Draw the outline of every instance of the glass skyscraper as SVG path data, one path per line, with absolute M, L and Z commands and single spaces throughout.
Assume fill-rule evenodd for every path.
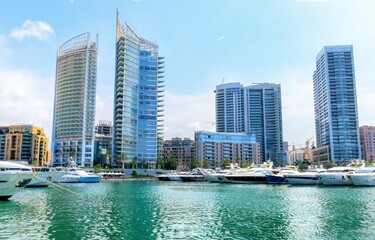
M 265 83 L 256 84 L 251 86 L 244 87 L 239 83 L 229 83 L 216 86 L 216 132 L 231 132 L 238 133 L 243 132 L 249 134 L 255 134 L 256 140 L 260 145 L 260 160 L 265 161 L 269 159 L 279 163 L 286 163 L 286 154 L 283 150 L 282 116 L 281 107 L 281 89 L 279 84 Z
M 116 72 L 115 81 L 114 112 L 113 157 L 114 163 L 118 162 L 119 156 L 125 156 L 127 161 L 137 160 L 139 162 L 144 161 L 155 164 L 158 153 L 162 154 L 163 126 L 163 99 L 164 95 L 163 64 L 163 57 L 159 57 L 157 45 L 141 37 L 128 25 L 122 26 L 117 17 L 117 23 L 116 40 L 117 44 L 116 53 Z
M 65 165 L 74 160 L 78 165 L 85 166 L 93 166 L 94 137 L 96 92 L 96 87 L 98 40 L 98 35 L 95 41 L 90 40 L 90 33 L 84 33 L 69 40 L 60 46 L 57 53 L 54 110 L 52 144 L 52 165 Z
M 315 117 L 316 139 L 318 148 L 325 146 L 329 146 L 330 160 L 337 162 L 343 162 L 361 158 L 361 154 L 359 136 L 358 115 L 357 110 L 356 89 L 353 54 L 353 47 L 349 45 L 347 46 L 325 46 L 316 57 L 316 69 L 313 76 Z

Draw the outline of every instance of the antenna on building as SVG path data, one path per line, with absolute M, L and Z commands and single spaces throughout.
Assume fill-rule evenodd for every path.
M 223 78 L 222 83 L 223 84 L 225 79 L 226 78 Z

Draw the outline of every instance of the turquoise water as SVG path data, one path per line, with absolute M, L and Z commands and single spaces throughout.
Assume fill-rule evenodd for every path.
M 103 182 L 96 184 L 60 184 L 61 187 L 38 189 L 24 189 L 7 202 L 0 202 L 0 239 L 202 239 L 375 239 L 375 188 L 343 187 L 289 186 L 263 185 L 240 185 L 149 181 Z

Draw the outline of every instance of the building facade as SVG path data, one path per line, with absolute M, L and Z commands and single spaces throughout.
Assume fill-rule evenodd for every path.
M 111 121 L 99 121 L 99 123 L 95 125 L 95 132 L 94 153 L 94 164 L 99 164 L 103 165 L 110 166 L 111 162 L 112 154 L 112 125 Z
M 282 107 L 281 100 L 281 88 L 279 84 L 265 83 L 256 84 L 246 87 L 239 83 L 229 83 L 216 86 L 216 132 L 242 133 L 255 134 L 256 140 L 260 145 L 260 161 L 264 162 L 269 159 L 275 162 L 286 164 L 287 158 L 286 152 L 283 149 Z
M 317 148 L 327 146 L 330 154 L 326 160 L 332 160 L 335 162 L 345 162 L 361 158 L 361 153 L 359 137 L 356 88 L 353 53 L 353 47 L 349 45 L 347 46 L 325 46 L 319 53 L 316 58 L 316 69 L 313 75 L 315 121 L 316 138 Z
M 95 124 L 95 134 L 101 134 L 107 136 L 112 136 L 112 127 L 113 129 L 112 122 L 110 121 L 106 121 L 102 120 L 97 124 Z
M 21 161 L 37 166 L 43 166 L 50 165 L 50 156 L 48 140 L 43 128 L 38 127 L 31 125 L 11 125 L 13 126 L 0 127 L 0 160 Z
M 90 33 L 84 33 L 69 40 L 60 46 L 57 53 L 54 111 L 52 141 L 52 159 L 53 165 L 59 166 L 68 164 L 72 161 L 81 166 L 92 166 L 94 157 L 94 138 L 96 91 L 97 59 L 98 47 L 98 35 L 95 41 L 90 39 Z
M 117 16 L 116 47 L 116 64 L 114 106 L 114 110 L 113 159 L 114 164 L 118 164 L 118 159 L 124 156 L 128 162 L 134 160 L 156 164 L 157 156 L 162 154 L 163 129 L 164 85 L 164 79 L 163 70 L 164 58 L 159 56 L 157 45 L 141 37 L 128 25 L 122 26 Z
M 259 150 L 260 150 L 259 143 L 256 142 L 256 138 L 254 134 L 236 133 L 224 133 L 201 131 L 195 131 L 195 148 L 197 160 L 202 164 L 206 159 L 210 163 L 211 167 L 221 166 L 224 160 L 228 159 L 232 162 L 239 161 L 248 161 L 254 163 L 259 163 L 260 159 Z
M 375 160 L 375 126 L 369 126 L 365 125 L 360 127 L 360 138 L 361 148 L 364 160 Z
M 173 156 L 175 157 L 178 163 L 179 168 L 183 169 L 187 169 L 191 167 L 191 162 L 192 160 L 195 156 L 195 145 L 194 141 L 189 138 L 173 138 L 170 140 L 165 140 L 164 143 L 163 152 L 163 156 L 164 160 L 168 160 L 169 159 Z

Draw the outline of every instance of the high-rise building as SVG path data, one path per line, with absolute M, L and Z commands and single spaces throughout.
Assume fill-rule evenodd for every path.
M 106 121 L 100 120 L 98 124 L 95 124 L 95 134 L 101 134 L 107 136 L 112 136 L 112 125 L 111 121 Z
M 253 163 L 259 163 L 259 143 L 256 142 L 255 134 L 235 133 L 224 133 L 201 131 L 195 131 L 195 148 L 197 159 L 202 165 L 205 160 L 209 162 L 211 167 L 218 167 L 222 165 L 223 161 L 227 159 L 232 162 L 239 161 L 245 161 Z
M 193 157 L 195 157 L 195 145 L 194 141 L 189 138 L 171 138 L 173 139 L 164 141 L 163 154 L 164 160 L 169 160 L 172 156 L 175 157 L 178 163 L 179 167 L 185 169 L 190 168 Z
M 364 160 L 375 160 L 375 126 L 371 126 L 365 125 L 360 127 L 360 138 L 361 148 Z
M 48 139 L 45 133 L 43 128 L 38 127 L 31 125 L 14 125 L 8 126 L 0 127 L 0 160 L 21 161 L 27 162 L 36 166 L 44 166 L 50 164 L 50 155 L 48 143 Z
M 98 35 L 95 41 L 90 39 L 90 33 L 84 33 L 69 40 L 60 46 L 57 53 L 54 111 L 52 141 L 52 156 L 53 165 L 65 165 L 70 163 L 70 161 L 74 161 L 81 166 L 93 166 L 94 150 L 95 102 L 96 92 L 97 56 L 98 50 Z
M 329 159 L 319 159 L 324 161 L 328 160 L 332 160 L 336 162 L 344 162 L 361 158 L 358 121 L 356 91 L 353 52 L 353 48 L 350 44 L 346 46 L 326 46 L 320 51 L 316 57 L 316 69 L 313 75 L 315 119 L 316 140 L 318 149 L 325 149 L 322 147 L 328 147 L 329 151 L 324 151 L 324 155 Z M 315 154 L 314 158 L 318 158 Z
M 119 158 L 125 158 L 130 162 L 134 160 L 141 162 L 145 161 L 155 165 L 157 156 L 162 154 L 163 126 L 163 105 L 164 91 L 163 78 L 164 58 L 159 56 L 157 45 L 143 38 L 133 31 L 129 25 L 122 26 L 117 16 L 116 47 L 116 64 L 114 106 L 114 114 L 113 153 L 113 161 L 118 163 Z
M 283 149 L 282 114 L 281 95 L 281 89 L 279 84 L 265 83 L 255 84 L 251 86 L 244 87 L 239 83 L 229 83 L 216 86 L 216 131 L 221 132 L 238 133 L 242 132 L 250 134 L 255 134 L 256 140 L 260 145 L 260 160 L 263 162 L 269 159 L 280 164 L 286 163 L 287 157 L 286 153 Z

